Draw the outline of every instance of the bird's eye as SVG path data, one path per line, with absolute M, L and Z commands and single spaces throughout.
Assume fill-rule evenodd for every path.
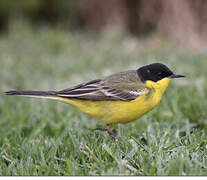
M 160 71 L 158 74 L 159 77 L 162 77 L 162 73 Z

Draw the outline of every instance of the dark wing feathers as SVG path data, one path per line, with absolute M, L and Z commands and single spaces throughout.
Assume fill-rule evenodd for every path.
M 120 73 L 109 76 L 104 79 L 98 79 L 84 83 L 78 85 L 71 88 L 69 88 L 55 93 L 59 96 L 67 98 L 74 98 L 90 100 L 111 100 L 116 101 L 114 100 L 130 101 L 135 99 L 139 96 L 147 92 L 147 88 L 143 85 L 138 77 L 137 73 L 134 71 L 128 71 Z
M 101 79 L 97 79 L 95 80 L 94 80 L 84 83 L 78 85 L 71 88 L 65 89 L 61 91 L 56 92 L 59 94 L 62 94 L 69 95 L 71 92 L 79 90 L 93 90 L 98 89 L 97 85 L 100 83 Z

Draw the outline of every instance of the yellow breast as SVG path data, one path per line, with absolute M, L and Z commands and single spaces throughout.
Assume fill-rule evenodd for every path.
M 139 96 L 138 98 L 132 101 L 96 101 L 84 100 L 70 99 L 60 98 L 60 101 L 62 101 L 73 105 L 79 109 L 83 112 L 92 116 L 107 124 L 118 123 L 127 123 L 137 119 L 154 108 L 160 101 L 164 92 L 168 85 L 171 79 L 167 78 L 165 78 L 155 83 L 151 81 L 147 81 L 145 86 L 149 87 L 149 91 L 144 95 Z

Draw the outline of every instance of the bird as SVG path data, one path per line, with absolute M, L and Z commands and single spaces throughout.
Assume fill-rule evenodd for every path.
M 88 81 L 66 89 L 58 91 L 29 91 L 15 90 L 4 92 L 8 95 L 12 95 L 33 97 L 50 99 L 54 99 L 74 106 L 84 113 L 89 115 L 107 125 L 108 125 L 108 128 L 96 128 L 95 130 L 107 131 L 112 139 L 116 139 L 117 133 L 115 126 L 117 124 L 125 124 L 136 120 L 153 109 L 159 104 L 166 89 L 172 79 L 186 77 L 183 75 L 174 73 L 165 65 L 157 62 L 151 64 L 145 65 L 135 70 L 130 70 L 124 71 L 110 75 L 104 78 Z

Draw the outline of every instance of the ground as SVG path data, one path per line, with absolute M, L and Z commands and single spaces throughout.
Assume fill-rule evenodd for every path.
M 0 175 L 7 175 L 207 175 L 207 141 L 206 137 L 207 111 L 207 70 L 207 51 L 196 52 L 182 48 L 182 45 L 172 45 L 165 39 L 156 34 L 149 38 L 134 38 L 119 30 L 107 30 L 98 35 L 79 31 L 64 31 L 60 28 L 54 29 L 47 27 L 35 28 L 24 23 L 18 22 L 11 25 L 8 34 L 0 35 L 0 82 L 1 86 L 0 105 Z M 49 100 L 35 99 L 19 97 L 10 97 L 3 95 L 4 91 L 15 89 L 34 90 L 59 90 L 90 80 L 103 77 L 122 70 L 136 69 L 141 66 L 153 62 L 160 62 L 166 64 L 176 73 L 185 74 L 186 78 L 172 81 L 158 107 L 135 122 L 124 125 L 117 125 L 118 139 L 123 145 L 122 147 L 118 141 L 112 143 L 107 133 L 92 130 L 97 127 L 104 127 L 104 125 L 66 104 Z

